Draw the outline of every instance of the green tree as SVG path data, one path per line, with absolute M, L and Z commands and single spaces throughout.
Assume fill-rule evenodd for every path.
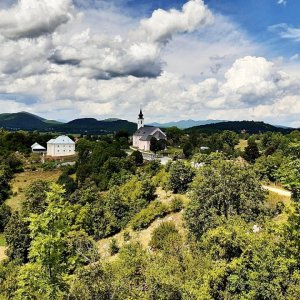
M 191 231 L 199 238 L 208 228 L 218 225 L 223 218 L 227 219 L 231 216 L 237 215 L 248 221 L 256 219 L 263 210 L 263 203 L 265 198 L 265 194 L 254 172 L 250 169 L 239 165 L 230 161 L 217 161 L 209 165 L 202 167 L 193 182 L 191 189 L 191 202 L 188 207 L 185 214 L 186 223 Z
M 50 183 L 47 181 L 41 180 L 37 180 L 29 185 L 25 192 L 25 196 L 26 198 L 22 205 L 22 208 L 25 213 L 25 214 L 29 215 L 31 213 L 35 213 L 39 214 L 45 211 L 46 207 L 47 207 L 48 203 L 46 202 L 47 194 L 50 190 Z
M 183 193 L 187 190 L 189 185 L 192 181 L 195 174 L 192 168 L 181 161 L 176 161 L 178 162 L 173 163 L 170 169 L 169 174 L 170 172 L 169 185 L 170 189 L 175 193 Z
M 133 157 L 135 164 L 138 166 L 142 165 L 144 160 L 143 161 L 143 156 L 141 152 L 137 150 L 135 151 L 133 151 L 131 155 L 131 157 Z
M 254 139 L 249 139 L 248 142 L 248 146 L 246 147 L 243 155 L 244 159 L 251 163 L 254 163 L 255 161 L 260 155 L 258 147 Z
M 186 158 L 190 158 L 192 156 L 193 152 L 193 145 L 189 142 L 188 142 L 184 144 L 183 149 L 183 154 L 184 154 Z
M 29 227 L 29 222 L 25 219 L 16 211 L 10 218 L 7 224 L 4 232 L 6 241 L 8 248 L 6 253 L 10 260 L 15 260 L 13 259 L 19 260 L 25 264 L 28 260 L 29 249 L 31 241 Z
M 0 205 L 0 232 L 3 232 L 7 224 L 8 223 L 11 216 L 11 211 L 10 207 L 5 204 L 1 204 L 3 205 Z

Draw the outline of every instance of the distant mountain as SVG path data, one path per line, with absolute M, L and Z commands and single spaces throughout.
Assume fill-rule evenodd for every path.
M 223 122 L 225 122 L 225 120 L 199 120 L 197 121 L 193 120 L 189 119 L 191 120 L 183 120 L 165 123 L 156 123 L 156 122 L 149 124 L 150 126 L 161 127 L 159 128 L 177 127 L 181 129 L 185 129 L 197 126 L 209 124 L 213 124 Z
M 20 130 L 24 130 L 31 131 L 36 130 L 46 132 L 59 132 L 68 134 L 102 134 L 113 133 L 122 130 L 128 131 L 131 134 L 135 132 L 137 127 L 136 123 L 129 122 L 125 120 L 115 119 L 109 119 L 101 121 L 92 118 L 88 118 L 76 119 L 67 123 L 64 123 L 53 120 L 47 120 L 31 113 L 23 112 L 18 113 L 8 113 L 0 114 L 0 128 L 13 131 Z
M 204 133 L 215 133 L 227 130 L 233 131 L 239 133 L 244 130 L 248 133 L 252 134 L 255 133 L 271 131 L 272 132 L 280 132 L 287 133 L 295 129 L 289 128 L 284 128 L 271 125 L 263 122 L 249 121 L 228 121 L 226 122 L 222 122 L 214 124 L 210 124 L 199 126 L 194 127 L 186 129 L 186 132 L 191 133 L 199 132 Z
M 0 127 L 10 130 L 44 130 L 49 127 L 53 125 L 46 122 L 48 121 L 38 116 L 25 112 L 20 112 L 18 113 L 10 113 L 0 114 Z

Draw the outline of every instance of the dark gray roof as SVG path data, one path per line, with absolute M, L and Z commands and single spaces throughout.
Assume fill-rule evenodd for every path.
M 151 135 L 146 136 L 148 137 L 143 137 L 139 139 L 142 141 L 150 141 L 153 136 Z
M 142 136 L 143 138 L 149 136 L 147 135 L 151 135 L 156 129 L 159 129 L 156 127 L 152 127 L 148 126 L 150 127 L 142 127 L 135 132 L 134 135 Z
M 150 140 L 152 136 L 152 132 L 153 134 L 156 130 L 160 130 L 161 132 L 160 128 L 156 127 L 152 127 L 148 126 L 150 127 L 142 127 L 133 134 L 141 137 L 140 140 L 145 141 L 150 141 Z M 163 134 L 165 135 L 164 132 Z

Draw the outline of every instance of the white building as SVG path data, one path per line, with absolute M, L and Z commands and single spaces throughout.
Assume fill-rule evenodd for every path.
M 46 148 L 37 143 L 34 143 L 31 147 L 33 153 L 44 153 L 46 152 Z
M 47 142 L 47 156 L 57 157 L 64 156 L 70 156 L 75 154 L 75 142 L 72 140 L 67 136 L 60 136 L 55 139 L 51 139 L 51 140 Z
M 154 137 L 158 140 L 167 140 L 167 136 L 166 135 L 163 131 L 156 127 L 144 126 L 144 119 L 143 114 L 141 109 L 138 117 L 138 121 L 137 126 L 138 124 L 138 129 L 133 135 L 133 147 L 135 147 L 141 150 L 150 151 L 150 141 L 152 137 Z

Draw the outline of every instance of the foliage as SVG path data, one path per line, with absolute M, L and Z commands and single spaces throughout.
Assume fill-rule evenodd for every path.
M 259 150 L 255 140 L 251 139 L 248 140 L 248 145 L 245 149 L 243 154 L 243 158 L 249 162 L 253 164 L 260 155 Z
M 170 169 L 169 186 L 170 189 L 175 193 L 183 193 L 187 190 L 189 185 L 192 181 L 195 173 L 194 172 L 192 168 L 188 165 L 181 161 L 176 161 L 178 162 L 173 163 Z
M 47 181 L 41 180 L 37 180 L 29 185 L 29 186 L 26 190 L 25 195 L 26 199 L 23 203 L 23 209 L 24 213 L 28 215 L 31 213 L 35 213 L 39 214 L 43 212 L 46 208 L 48 204 L 46 203 L 47 194 L 50 190 L 50 183 Z
M 116 239 L 112 239 L 109 246 L 109 251 L 111 255 L 114 255 L 118 253 L 120 249 L 117 243 Z
M 143 164 L 143 156 L 141 152 L 137 150 L 135 152 L 134 150 L 131 154 L 131 158 L 132 156 L 137 167 L 138 166 L 139 166 Z
M 31 241 L 29 227 L 28 229 L 29 224 L 27 220 L 23 216 L 16 212 L 11 217 L 8 222 L 4 232 L 6 241 L 8 248 L 6 253 L 10 260 L 19 260 L 24 263 L 28 262 L 29 249 Z
M 224 162 L 215 162 L 208 166 L 201 168 L 192 185 L 191 200 L 192 200 L 187 209 L 185 216 L 186 221 L 189 228 L 198 238 L 209 228 L 219 224 L 221 218 L 227 219 L 231 216 L 237 215 L 248 221 L 256 219 L 263 211 L 263 204 L 265 197 L 264 193 L 253 171 L 249 168 L 240 166 L 232 162 L 222 161 Z
M 153 232 L 151 238 L 150 244 L 151 248 L 155 249 L 156 250 L 163 250 L 167 251 L 172 249 L 172 250 L 176 251 L 176 247 L 174 247 L 176 243 L 181 243 L 181 238 L 173 222 L 162 222 Z
M 177 196 L 174 196 L 174 197 L 171 202 L 170 204 L 170 208 L 172 212 L 178 212 L 182 210 L 184 206 L 183 204 L 183 200 Z
M 9 220 L 11 215 L 11 211 L 10 207 L 5 204 L 1 204 L 3 205 L 0 205 L 0 233 L 2 233 L 7 224 Z
M 300 159 L 295 159 L 297 160 L 291 160 L 286 163 L 281 165 L 277 172 L 277 177 L 283 185 L 287 188 L 292 191 L 293 197 L 296 201 L 300 199 Z
M 166 215 L 168 211 L 168 207 L 160 202 L 156 200 L 149 204 L 150 205 L 146 208 L 141 210 L 138 214 L 133 217 L 131 221 L 131 225 L 134 230 L 141 230 L 146 228 L 156 219 L 160 217 L 162 217 Z

